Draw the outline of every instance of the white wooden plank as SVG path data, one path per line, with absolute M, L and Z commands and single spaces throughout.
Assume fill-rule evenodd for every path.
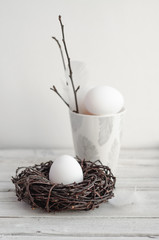
M 12 161 L 20 159 L 27 159 L 29 160 L 33 158 L 36 159 L 43 158 L 41 159 L 49 158 L 49 159 L 55 156 L 55 157 L 62 154 L 69 154 L 74 155 L 74 151 L 73 148 L 57 148 L 53 149 L 5 149 L 0 150 L 0 160 L 5 158 L 6 159 L 11 159 Z
M 4 192 L 13 191 L 15 190 L 15 188 L 12 182 L 10 181 L 0 181 L 0 192 Z
M 119 160 L 118 170 L 116 176 L 120 178 L 137 178 L 142 180 L 148 178 L 159 178 L 159 160 L 157 159 L 133 159 L 131 162 L 130 159 L 123 159 Z M 9 159 L 5 159 L 1 160 L 0 167 L 1 168 L 0 181 L 10 181 L 12 175 L 13 177 L 17 168 L 23 166 L 28 166 L 32 165 L 46 161 L 50 160 L 48 159 L 37 159 L 31 158 L 33 159 L 16 159 L 13 161 Z
M 144 148 L 140 149 L 140 148 L 135 149 L 131 148 L 132 149 L 121 149 L 120 154 L 120 158 L 125 159 L 125 158 L 134 159 L 138 158 L 139 159 L 159 159 L 159 148 Z
M 26 216 L 35 217 L 39 216 L 43 217 L 62 216 L 67 217 L 72 216 L 95 217 L 99 217 L 103 216 L 108 217 L 121 217 L 119 218 L 128 217 L 150 217 L 148 218 L 155 217 L 159 217 L 159 191 L 151 191 L 145 190 L 141 191 L 137 191 L 135 196 L 133 195 L 133 191 L 127 191 L 127 197 L 126 201 L 124 196 L 123 200 L 122 200 L 123 190 L 119 189 L 116 195 L 116 199 L 117 197 L 123 201 L 123 207 L 121 204 L 112 205 L 115 203 L 105 203 L 101 204 L 99 208 L 92 211 L 88 211 L 62 212 L 54 214 L 55 213 L 46 213 L 39 209 L 32 210 L 27 203 L 17 201 L 17 199 L 14 192 L 0 192 L 0 217 L 11 217 Z
M 159 178 L 136 178 L 138 177 L 134 178 L 125 178 L 117 177 L 116 186 L 116 188 L 123 188 L 125 189 L 130 188 L 134 189 L 132 188 L 141 189 L 139 190 L 144 189 L 152 190 L 156 189 L 154 188 L 159 189 Z
M 56 217 L 48 218 L 8 218 L 0 219 L 0 233 L 4 235 L 25 235 L 58 236 L 87 237 L 91 237 L 95 236 L 102 237 L 119 237 L 121 236 L 128 237 L 135 236 L 133 237 L 150 236 L 159 236 L 159 219 L 151 219 L 151 223 L 148 219 L 121 219 L 109 219 L 103 217 L 95 218 L 78 218 L 70 216 L 68 219 Z
M 5 236 L 1 235 L 0 238 L 2 240 L 91 240 L 105 240 L 103 239 L 110 240 L 142 240 L 150 240 L 151 238 L 154 239 L 159 239 L 159 236 L 151 236 L 145 237 L 147 236 L 135 237 L 136 236 L 132 237 L 100 237 L 78 237 L 72 236 L 74 237 L 68 236 L 70 237 L 60 236 L 35 236 L 31 235 L 27 236 L 22 235 L 20 236 L 8 236 L 10 235 Z
M 57 156 L 61 154 L 69 154 L 74 155 L 74 151 L 73 148 L 55 148 L 53 149 L 0 149 L 0 159 L 6 158 L 7 159 L 12 159 L 12 160 L 16 159 L 20 159 L 24 158 L 31 159 L 32 157 L 37 158 L 50 158 L 53 156 Z M 125 159 L 125 158 L 134 159 L 138 158 L 143 159 L 151 158 L 152 159 L 159 159 L 159 149 L 157 148 L 155 149 L 121 149 L 120 154 L 120 158 Z

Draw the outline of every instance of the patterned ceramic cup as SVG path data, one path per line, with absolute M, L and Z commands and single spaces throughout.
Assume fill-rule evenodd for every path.
M 123 123 L 123 117 L 125 112 L 125 108 L 122 111 L 116 114 L 98 116 L 92 115 L 77 114 L 71 111 L 69 111 L 72 130 L 73 140 L 74 143 L 75 153 L 80 159 L 84 159 L 94 161 L 100 159 L 103 164 L 109 166 L 114 174 L 116 171 L 117 165 L 120 149 L 120 142 L 122 133 Z

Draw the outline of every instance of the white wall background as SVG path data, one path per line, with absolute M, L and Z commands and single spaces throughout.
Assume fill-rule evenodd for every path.
M 58 86 L 58 82 L 61 76 L 63 70 L 58 48 L 51 38 L 52 34 L 60 38 L 61 34 L 57 15 L 61 14 L 65 25 L 67 41 L 71 58 L 86 62 L 89 70 L 90 78 L 100 83 L 104 83 L 117 88 L 122 92 L 125 98 L 127 110 L 125 128 L 125 133 L 123 139 L 123 147 L 159 147 L 159 0 L 153 0 L 33 0 L 0 0 L 0 148 L 39 147 L 50 148 L 48 147 L 72 146 L 72 139 L 67 107 L 61 101 L 49 88 L 54 84 Z

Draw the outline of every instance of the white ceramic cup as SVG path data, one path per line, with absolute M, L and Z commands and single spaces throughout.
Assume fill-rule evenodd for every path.
M 116 114 L 96 116 L 97 115 L 89 115 L 79 114 L 75 113 L 70 110 L 69 112 L 72 130 L 73 142 L 74 142 L 75 154 L 81 159 L 89 160 L 91 161 L 95 161 L 99 159 L 103 164 L 109 166 L 114 174 L 116 172 L 120 149 L 120 144 L 123 126 L 123 117 L 125 112 L 125 108 L 123 110 Z

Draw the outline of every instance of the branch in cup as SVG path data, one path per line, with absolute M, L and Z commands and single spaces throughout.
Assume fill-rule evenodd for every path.
M 77 98 L 77 94 L 76 93 L 78 92 L 76 92 L 73 80 L 73 73 L 71 67 L 71 63 L 67 48 L 66 42 L 65 39 L 64 30 L 64 26 L 61 19 L 61 17 L 59 14 L 59 21 L 61 26 L 62 34 L 62 39 L 64 46 L 65 51 L 67 58 L 68 62 L 69 74 L 69 78 L 70 78 L 73 90 L 75 102 L 76 110 L 73 112 L 79 113 Z
M 76 90 L 75 89 L 76 93 L 77 93 L 77 92 L 80 88 L 80 86 L 78 86 Z
M 75 102 L 75 107 L 76 109 L 71 111 L 78 113 L 79 113 L 78 103 L 77 98 L 77 91 L 78 91 L 80 87 L 79 85 L 76 89 L 75 87 L 73 79 L 73 74 L 71 66 L 71 61 L 69 56 L 67 47 L 65 39 L 64 30 L 64 26 L 61 19 L 61 16 L 59 16 L 59 20 L 61 28 L 62 34 L 62 39 L 64 47 L 64 48 L 68 63 L 69 75 L 69 76 L 71 83 L 73 91 Z M 63 53 L 61 45 L 59 41 L 56 37 L 52 37 L 52 39 L 54 39 L 58 45 L 61 55 L 64 69 L 65 72 L 66 70 L 66 66 Z M 70 104 L 66 102 L 64 98 L 62 96 L 57 90 L 55 86 L 52 87 L 54 88 L 49 88 L 52 90 L 59 96 L 66 105 L 70 108 Z M 68 85 L 68 82 L 66 82 L 66 85 Z
M 51 88 L 49 89 L 53 91 L 62 99 L 62 101 L 70 108 L 69 104 L 68 104 L 62 96 L 58 91 L 56 87 L 54 86 Z
M 52 37 L 52 39 L 54 39 L 57 43 L 58 44 L 61 55 L 62 60 L 64 69 L 66 72 L 66 67 L 64 58 L 62 49 L 61 45 L 56 37 Z

